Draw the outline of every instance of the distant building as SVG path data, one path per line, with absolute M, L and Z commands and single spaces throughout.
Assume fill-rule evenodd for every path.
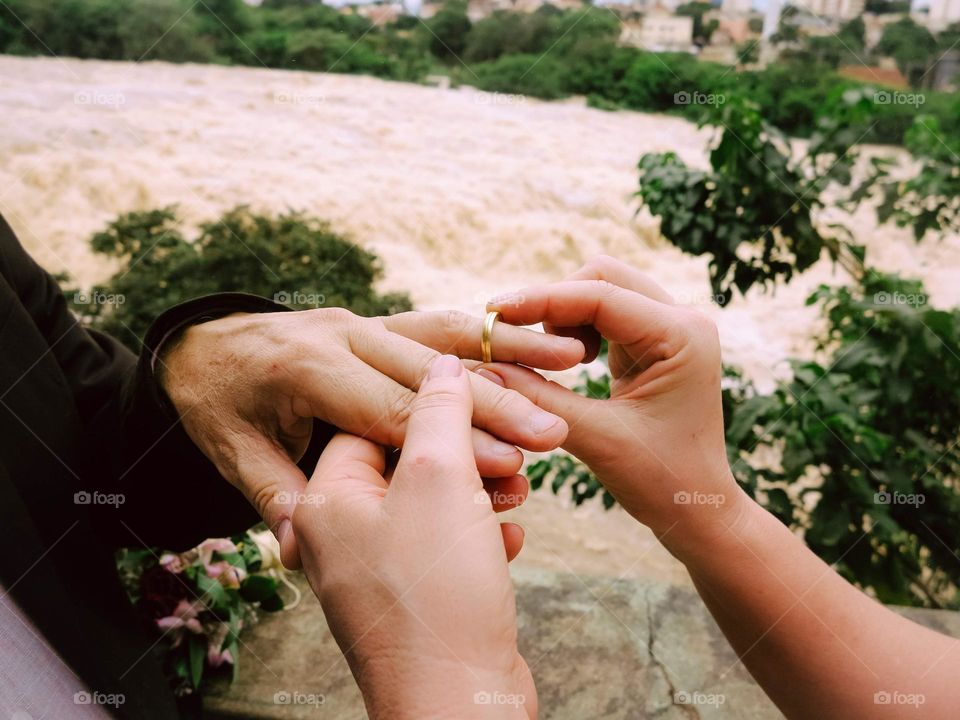
M 867 50 L 872 50 L 880 41 L 887 26 L 908 17 L 908 13 L 890 13 L 877 15 L 872 13 L 864 13 L 862 16 L 865 30 L 864 35 L 865 46 Z
M 347 6 L 355 13 L 368 19 L 373 25 L 378 26 L 393 22 L 402 15 L 405 14 L 405 6 L 401 3 L 397 2 L 388 4 L 380 3 L 372 3 Z
M 928 26 L 931 30 L 938 31 L 942 30 L 953 23 L 960 22 L 960 0 L 930 0 L 928 18 Z
M 793 4 L 800 10 L 821 18 L 832 20 L 850 20 L 862 14 L 865 6 L 865 0 L 796 0 Z M 955 2 L 960 2 L 960 0 L 951 0 Z
M 954 92 L 960 89 L 960 50 L 953 48 L 942 54 L 938 59 L 931 73 L 928 74 L 929 84 L 932 89 L 945 92 Z
M 712 43 L 702 48 L 697 58 L 704 62 L 710 62 L 732 66 L 737 64 L 738 60 L 738 53 L 736 48 L 731 42 L 726 42 L 715 44 Z
M 781 0 L 768 0 L 766 10 L 764 14 L 763 24 L 761 34 L 763 40 L 767 42 L 778 29 L 782 6 Z M 764 42 L 765 47 L 768 43 Z
M 661 7 L 646 14 L 640 21 L 623 23 L 620 39 L 620 44 L 657 52 L 689 52 L 693 44 L 693 18 L 688 16 L 676 16 Z
M 758 15 L 752 12 L 742 15 L 729 15 L 723 9 L 709 11 L 703 15 L 704 25 L 713 20 L 717 20 L 717 27 L 710 39 L 710 45 L 727 43 L 738 44 L 753 38 L 758 34 L 750 30 L 750 20 Z M 717 35 L 718 31 L 722 35 Z
M 725 16 L 741 16 L 749 14 L 752 10 L 753 0 L 722 0 L 721 11 Z

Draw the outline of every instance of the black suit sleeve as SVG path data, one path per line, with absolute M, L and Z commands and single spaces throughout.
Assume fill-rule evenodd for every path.
M 5 221 L 0 217 L 0 268 L 42 335 L 65 380 L 80 419 L 82 449 L 88 470 L 81 475 L 87 490 L 123 494 L 124 500 L 120 508 L 97 512 L 100 533 L 114 546 L 147 544 L 178 550 L 188 548 L 204 538 L 239 533 L 260 519 L 238 490 L 229 485 L 187 436 L 154 377 L 155 354 L 160 344 L 188 325 L 236 312 L 278 312 L 289 308 L 260 297 L 238 293 L 214 295 L 193 300 L 170 309 L 158 318 L 147 334 L 139 359 L 117 340 L 81 325 L 69 309 L 56 280 L 39 266 L 22 247 Z M 314 432 L 315 442 L 302 463 L 307 464 L 316 458 L 323 433 Z

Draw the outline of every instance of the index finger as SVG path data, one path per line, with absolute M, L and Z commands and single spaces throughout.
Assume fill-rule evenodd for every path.
M 525 299 L 522 303 L 501 305 L 495 298 L 488 303 L 488 309 L 500 311 L 503 320 L 511 324 L 526 325 L 542 322 L 561 327 L 593 326 L 607 339 L 617 343 L 630 344 L 644 340 L 652 340 L 669 330 L 668 316 L 671 306 L 653 300 L 639 293 L 624 289 L 606 281 L 598 280 L 575 280 L 528 287 L 519 292 Z
M 408 312 L 380 318 L 388 330 L 416 341 L 441 353 L 450 353 L 465 359 L 481 359 L 481 339 L 483 319 L 454 311 L 444 312 Z M 582 342 L 576 339 L 557 336 L 508 325 L 495 326 L 492 345 L 494 361 L 517 363 L 545 370 L 564 370 L 575 366 L 584 358 L 585 350 Z

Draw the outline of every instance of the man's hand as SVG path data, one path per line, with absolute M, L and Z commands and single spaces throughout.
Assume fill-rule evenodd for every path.
M 292 518 L 306 574 L 323 607 L 332 632 L 349 663 L 372 718 L 535 718 L 536 693 L 527 665 L 518 653 L 515 603 L 503 542 L 514 555 L 523 538 L 517 525 L 499 524 L 474 462 L 471 433 L 472 394 L 469 375 L 456 357 L 444 356 L 434 361 L 412 407 L 406 438 L 394 472 L 388 472 L 383 448 L 367 440 L 340 433 L 329 443 Z
M 612 384 L 610 400 L 587 399 L 526 369 L 507 365 L 482 366 L 478 372 L 526 395 L 540 406 L 564 418 L 571 429 L 564 448 L 585 461 L 628 512 L 662 536 L 681 525 L 663 541 L 675 553 L 691 550 L 714 533 L 723 532 L 739 511 L 744 497 L 732 477 L 726 459 L 720 389 L 721 365 L 717 330 L 709 319 L 688 308 L 675 305 L 668 294 L 643 274 L 611 258 L 598 258 L 564 282 L 526 288 L 511 297 L 523 297 L 525 302 L 500 305 L 494 300 L 488 308 L 499 310 L 506 322 L 524 326 L 542 321 L 549 332 L 580 338 L 594 355 L 601 336 L 608 340 Z
M 456 313 L 407 313 L 385 318 L 362 318 L 339 308 L 286 313 L 240 314 L 192 326 L 164 356 L 159 379 L 180 416 L 185 431 L 225 477 L 245 494 L 280 540 L 282 561 L 290 568 L 300 564 L 290 519 L 307 480 L 295 464 L 308 446 L 314 418 L 382 445 L 402 446 L 412 401 L 431 361 L 441 352 L 452 352 L 464 358 L 479 358 L 480 320 Z M 519 395 L 471 373 L 474 403 L 472 441 L 478 471 L 486 478 L 513 478 L 523 463 L 515 444 L 534 451 L 556 448 L 566 436 L 566 424 Z M 497 359 L 555 370 L 579 363 L 585 351 L 581 342 L 501 325 L 494 336 Z

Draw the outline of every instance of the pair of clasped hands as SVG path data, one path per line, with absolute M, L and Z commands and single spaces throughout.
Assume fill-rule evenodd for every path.
M 735 521 L 741 495 L 726 463 L 721 406 L 719 345 L 715 326 L 699 313 L 678 305 L 648 277 L 614 259 L 598 257 L 565 281 L 529 287 L 487 307 L 502 314 L 492 333 L 493 363 L 478 364 L 481 320 L 460 315 L 417 313 L 370 319 L 335 310 L 236 316 L 194 327 L 192 340 L 167 357 L 168 375 L 192 373 L 191 353 L 204 352 L 204 338 L 225 355 L 259 331 L 262 352 L 241 368 L 210 366 L 204 383 L 166 383 L 189 434 L 247 496 L 280 538 L 283 561 L 289 567 L 302 566 L 357 680 L 372 718 L 535 717 L 538 703 L 530 671 L 518 652 L 515 603 L 507 563 L 521 550 L 522 528 L 498 521 L 496 513 L 519 505 L 529 491 L 517 445 L 537 452 L 562 447 L 587 463 L 627 511 L 652 529 L 678 558 L 696 554 Z M 543 378 L 531 368 L 562 370 L 595 359 L 602 337 L 608 341 L 612 389 L 610 400 L 587 399 Z M 343 430 L 327 446 L 309 481 L 290 460 L 303 454 L 315 416 Z M 217 383 L 243 382 L 242 376 L 270 379 L 251 386 L 248 412 L 233 412 L 218 405 Z M 675 503 L 679 492 L 703 492 L 727 497 L 722 505 Z M 543 322 L 545 333 L 519 328 Z M 294 334 L 289 328 L 312 322 Z

